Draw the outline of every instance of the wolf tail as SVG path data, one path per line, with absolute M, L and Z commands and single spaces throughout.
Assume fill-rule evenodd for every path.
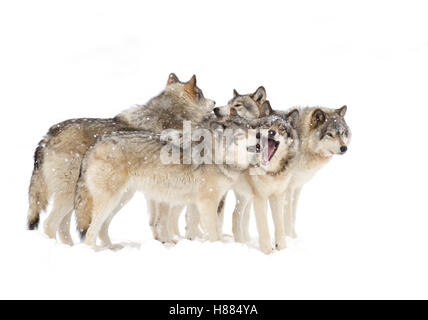
M 86 233 L 91 223 L 92 217 L 91 215 L 92 211 L 93 199 L 90 193 L 82 176 L 82 167 L 81 172 L 78 182 L 76 186 L 75 202 L 74 204 L 75 208 L 76 220 L 76 227 L 82 241 L 85 241 Z
M 29 190 L 29 210 L 27 218 L 27 225 L 29 230 L 33 230 L 38 228 L 40 217 L 40 213 L 46 209 L 48 203 L 49 197 L 47 185 L 42 170 L 43 165 L 45 148 L 50 138 L 46 137 L 42 140 L 41 140 L 35 152 L 34 157 L 34 167 L 31 179 Z

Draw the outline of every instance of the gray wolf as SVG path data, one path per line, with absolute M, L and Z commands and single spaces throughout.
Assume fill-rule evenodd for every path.
M 97 235 L 105 228 L 116 213 L 132 196 L 136 190 L 142 191 L 148 199 L 158 202 L 164 202 L 174 206 L 194 206 L 200 214 L 202 226 L 207 233 L 210 241 L 218 241 L 217 226 L 217 208 L 222 196 L 235 183 L 242 171 L 248 168 L 251 163 L 247 156 L 244 162 L 233 159 L 233 163 L 224 163 L 225 152 L 220 153 L 223 158 L 221 164 L 212 163 L 190 164 L 182 163 L 171 163 L 165 164 L 159 161 L 161 152 L 166 142 L 161 140 L 158 135 L 148 132 L 123 132 L 105 135 L 95 142 L 87 152 L 82 163 L 81 172 L 77 185 L 75 205 L 78 227 L 82 234 L 86 234 L 86 243 L 95 248 L 97 247 Z M 222 123 L 222 127 L 247 128 L 249 124 L 241 121 L 230 121 Z M 257 126 L 266 126 L 271 130 L 278 126 L 277 122 L 269 121 L 265 123 L 258 121 Z M 233 139 L 231 143 L 236 144 L 245 153 L 249 152 L 245 146 Z M 180 154 L 182 159 L 187 150 L 180 146 Z M 215 141 L 222 140 L 222 136 L 218 137 L 214 129 L 213 134 Z M 211 129 L 212 121 L 206 127 Z
M 233 96 L 225 106 L 213 108 L 214 113 L 218 119 L 227 119 L 230 117 L 240 117 L 246 119 L 257 119 L 271 114 L 270 105 L 264 104 L 266 100 L 266 91 L 263 86 L 259 86 L 252 94 L 239 94 L 234 88 L 233 92 Z M 186 213 L 186 238 L 191 240 L 198 237 L 202 239 L 203 235 L 199 228 L 199 215 L 195 207 L 189 206 Z M 224 217 L 224 207 L 226 195 L 224 195 L 219 203 L 218 212 L 218 222 L 217 226 L 219 237 L 222 238 L 222 233 Z M 170 229 L 175 231 L 171 234 L 178 235 L 178 218 L 181 210 L 176 210 L 171 215 L 169 222 L 171 224 Z M 165 230 L 166 226 L 161 229 Z
M 255 119 L 267 116 L 271 114 L 270 104 L 264 104 L 267 98 L 266 90 L 263 86 L 259 86 L 252 94 L 239 94 L 235 88 L 233 91 L 233 96 L 225 106 L 217 107 L 212 110 L 218 118 L 224 118 L 238 116 L 247 119 Z M 222 236 L 222 232 L 224 220 L 224 207 L 227 194 L 225 194 L 221 199 L 218 210 L 218 232 L 220 236 Z M 188 220 L 188 225 L 191 229 L 195 230 L 198 222 L 197 215 L 192 214 L 193 219 Z
M 233 231 L 235 238 L 238 242 L 244 242 L 243 225 L 242 219 L 245 214 L 249 216 L 252 201 L 253 202 L 257 228 L 259 236 L 259 244 L 261 251 L 267 254 L 272 252 L 271 240 L 267 224 L 267 201 L 270 202 L 275 229 L 275 248 L 282 251 L 286 246 L 285 237 L 283 205 L 287 186 L 292 174 L 299 146 L 299 139 L 294 126 L 300 113 L 295 109 L 283 114 L 278 114 L 271 112 L 269 118 L 273 119 L 280 118 L 286 120 L 286 125 L 280 127 L 276 130 L 270 130 L 266 132 L 264 147 L 262 149 L 268 151 L 263 153 L 267 158 L 266 165 L 260 167 L 258 172 L 255 174 L 248 171 L 240 177 L 239 181 L 234 185 L 233 189 L 237 200 L 235 209 L 233 215 Z M 270 104 L 267 100 L 264 104 L 264 108 L 271 110 Z M 259 137 L 263 140 L 263 136 Z
M 288 236 L 294 238 L 297 236 L 295 228 L 297 205 L 302 187 L 314 176 L 316 172 L 329 162 L 334 155 L 341 155 L 345 154 L 351 141 L 351 131 L 344 118 L 347 110 L 346 105 L 338 109 L 322 108 L 315 107 L 299 109 L 300 116 L 296 124 L 296 128 L 301 142 L 297 158 L 292 177 L 288 186 L 285 208 L 285 229 Z
M 270 200 L 275 226 L 275 247 L 279 250 L 285 248 L 285 239 L 283 206 L 286 188 L 291 176 L 292 171 L 297 154 L 299 143 L 297 132 L 293 126 L 298 116 L 298 110 L 294 109 L 287 113 L 281 114 L 277 114 L 271 111 L 271 115 L 263 118 L 263 122 L 265 126 L 271 127 L 271 130 L 265 130 L 266 136 L 265 143 L 260 142 L 256 147 L 258 147 L 264 158 L 261 166 L 244 171 L 232 187 L 237 197 L 237 208 L 234 213 L 233 230 L 236 238 L 241 237 L 240 216 L 242 210 L 249 210 L 251 201 L 254 199 L 256 219 L 259 236 L 259 241 L 260 249 L 265 253 L 271 253 L 272 251 L 266 217 L 266 202 Z M 263 109 L 268 110 L 272 110 L 269 101 L 263 102 Z M 259 133 L 259 139 L 263 140 L 263 136 Z M 252 174 L 251 170 L 257 170 L 256 174 Z M 276 126 L 273 125 L 279 121 L 280 125 Z
M 303 185 L 309 181 L 319 169 L 329 162 L 333 155 L 338 154 L 343 154 L 347 151 L 351 138 L 351 132 L 344 118 L 348 107 L 344 106 L 342 108 L 336 109 L 316 107 L 297 108 L 299 116 L 294 123 L 298 138 L 300 142 L 296 154 L 286 188 L 283 211 L 285 215 L 284 217 L 285 231 L 286 235 L 293 238 L 296 237 L 295 226 L 297 206 L 298 199 Z M 250 240 L 249 230 L 249 215 L 251 206 L 249 204 L 252 197 L 251 193 L 255 189 L 250 189 L 241 183 L 240 188 L 233 189 L 238 198 L 233 217 L 234 235 L 236 240 L 240 242 L 245 242 Z M 284 115 L 288 112 L 274 111 L 275 114 Z M 266 239 L 264 247 L 269 251 Z
M 254 119 L 259 118 L 270 115 L 271 113 L 267 105 L 263 105 L 266 100 L 266 91 L 264 87 L 260 86 L 254 93 L 241 95 L 234 88 L 233 93 L 233 97 L 225 106 L 214 108 L 214 113 L 219 117 L 224 117 L 237 115 L 244 118 L 249 119 Z
M 72 245 L 69 224 L 74 207 L 75 189 L 83 156 L 96 138 L 108 133 L 149 129 L 154 132 L 159 132 L 167 127 L 181 128 L 184 119 L 195 123 L 199 121 L 214 107 L 215 102 L 204 97 L 202 91 L 196 86 L 196 77 L 194 76 L 187 82 L 180 82 L 175 74 L 170 74 L 165 90 L 145 105 L 128 109 L 112 119 L 75 119 L 62 122 L 51 127 L 36 149 L 34 160 L 34 167 L 29 190 L 29 197 L 28 228 L 32 230 L 38 227 L 41 212 L 46 209 L 49 199 L 53 197 L 53 208 L 44 225 L 46 234 L 51 238 L 55 238 L 58 231 L 60 240 L 64 243 Z M 106 243 L 110 244 L 108 234 L 100 235 Z

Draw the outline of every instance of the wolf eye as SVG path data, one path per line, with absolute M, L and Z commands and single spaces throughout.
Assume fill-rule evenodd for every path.
M 333 134 L 331 133 L 327 133 L 326 135 L 331 138 L 333 138 Z
M 242 107 L 242 104 L 239 103 L 234 105 L 235 108 L 239 108 Z

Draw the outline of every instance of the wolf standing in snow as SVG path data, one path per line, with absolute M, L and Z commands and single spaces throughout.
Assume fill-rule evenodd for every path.
M 286 234 L 291 237 L 296 237 L 295 226 L 297 204 L 302 186 L 311 179 L 316 172 L 331 159 L 334 154 L 344 154 L 350 142 L 351 132 L 344 118 L 347 108 L 344 106 L 338 109 L 311 107 L 295 109 L 300 114 L 294 123 L 299 141 L 298 150 L 291 169 L 287 179 L 287 190 L 284 197 L 285 229 Z M 263 191 L 267 188 L 257 188 L 264 183 L 250 185 L 249 180 L 243 176 L 234 188 L 237 201 L 233 215 L 233 233 L 236 241 L 245 242 L 250 240 L 249 229 L 249 219 L 252 199 L 257 190 Z M 237 114 L 252 119 L 259 117 L 261 113 L 249 103 L 242 103 L 242 99 L 236 100 L 241 97 L 236 91 L 234 97 L 227 106 L 218 108 L 217 113 L 221 115 Z M 266 106 L 261 109 L 263 115 L 272 114 L 285 115 L 290 112 L 275 111 Z M 266 235 L 264 244 L 260 244 L 266 252 L 270 251 Z M 258 211 L 265 209 L 261 201 L 257 201 Z M 276 247 L 282 247 L 277 240 Z M 263 231 L 258 231 L 267 234 L 266 227 Z
M 239 138 L 229 140 L 229 143 L 238 149 L 238 153 L 229 153 L 230 147 L 220 151 L 220 164 L 210 156 L 207 162 L 186 164 L 181 161 L 177 163 L 163 163 L 159 161 L 161 152 L 165 144 L 158 137 L 146 132 L 125 132 L 102 136 L 87 152 L 82 163 L 81 174 L 77 184 L 76 199 L 80 198 L 83 189 L 83 197 L 88 205 L 76 206 L 76 213 L 79 228 L 84 234 L 87 230 L 86 243 L 96 249 L 97 236 L 103 227 L 132 196 L 138 190 L 144 192 L 147 198 L 157 201 L 164 201 L 172 205 L 188 205 L 195 206 L 201 217 L 202 226 L 207 233 L 209 241 L 215 241 L 219 239 L 217 232 L 217 208 L 222 196 L 232 187 L 241 174 L 245 170 L 254 162 L 250 159 L 258 154 L 253 147 L 248 148 L 247 143 L 241 143 Z M 281 136 L 288 140 L 281 144 L 281 154 L 286 154 L 290 144 L 287 133 L 289 125 L 282 117 L 261 119 L 249 124 L 243 120 L 226 122 L 222 124 L 225 129 L 245 129 L 250 126 L 280 133 L 277 141 L 282 141 Z M 218 137 L 216 131 L 210 131 L 215 145 L 222 140 L 223 136 Z M 180 146 L 180 155 L 186 154 L 186 150 Z M 206 128 L 212 128 L 210 121 Z M 268 157 L 267 161 L 272 161 L 272 157 Z M 243 154 L 247 156 L 238 157 Z
M 265 88 L 263 86 L 259 86 L 253 93 L 247 94 L 240 94 L 234 89 L 232 98 L 224 107 L 217 107 L 213 109 L 214 113 L 218 119 L 227 119 L 230 117 L 239 117 L 243 119 L 254 119 L 269 115 L 270 110 L 267 110 L 265 103 L 267 97 Z M 197 236 L 201 236 L 196 232 L 199 228 L 199 216 L 194 207 L 188 207 L 188 212 L 187 229 L 191 232 L 188 232 L 187 237 L 189 239 L 193 239 Z M 223 232 L 225 201 L 226 195 L 224 195 L 219 203 L 217 228 L 220 239 L 222 238 Z M 173 229 L 177 229 L 178 221 L 178 216 L 172 215 L 172 221 Z
M 201 121 L 214 106 L 215 102 L 204 97 L 202 91 L 196 86 L 196 79 L 194 75 L 189 82 L 181 83 L 175 74 L 171 74 L 168 78 L 167 85 L 164 91 L 145 105 L 129 109 L 111 119 L 80 119 L 68 120 L 53 126 L 39 144 L 36 150 L 34 160 L 34 167 L 29 190 L 29 200 L 28 227 L 31 230 L 38 228 L 40 213 L 46 209 L 50 197 L 54 199 L 52 212 L 44 223 L 45 231 L 50 238 L 55 238 L 58 231 L 60 239 L 63 243 L 73 245 L 70 233 L 70 221 L 74 205 L 76 183 L 78 178 L 82 159 L 89 146 L 101 135 L 119 131 L 148 130 L 155 132 L 160 132 L 166 128 L 181 128 L 185 119 L 195 123 Z M 109 244 L 110 240 L 104 236 L 103 240 Z
M 344 118 L 347 110 L 346 105 L 338 109 L 320 108 L 303 108 L 299 109 L 300 116 L 296 124 L 296 128 L 301 142 L 292 177 L 289 183 L 285 204 L 285 229 L 288 236 L 294 238 L 297 236 L 295 228 L 297 205 L 300 193 L 303 185 L 310 181 L 317 171 L 330 161 L 333 155 L 342 155 L 346 153 L 351 140 L 351 132 Z

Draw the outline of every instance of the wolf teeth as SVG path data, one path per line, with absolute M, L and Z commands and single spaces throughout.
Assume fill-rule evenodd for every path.
M 88 245 L 96 247 L 97 237 L 101 240 L 102 246 L 117 249 L 111 242 L 107 231 L 113 215 L 130 200 L 137 189 L 146 193 L 153 236 L 158 241 L 175 243 L 180 234 L 177 221 L 181 211 L 187 206 L 187 218 L 186 237 L 192 239 L 204 236 L 199 226 L 202 219 L 207 238 L 212 241 L 221 238 L 226 194 L 232 188 L 236 193 L 236 204 L 233 225 L 234 239 L 239 242 L 249 241 L 248 216 L 253 202 L 258 224 L 260 249 L 267 254 L 273 252 L 266 217 L 266 201 L 270 200 L 276 231 L 275 243 L 278 250 L 285 248 L 285 236 L 295 237 L 296 208 L 301 189 L 334 154 L 344 154 L 349 148 L 351 132 L 344 118 L 347 110 L 346 106 L 336 109 L 319 107 L 293 108 L 286 112 L 274 110 L 267 99 L 266 89 L 260 86 L 251 94 L 240 94 L 234 89 L 232 99 L 225 105 L 214 109 L 215 101 L 203 97 L 194 75 L 188 82 L 181 82 L 175 74 L 170 74 L 163 92 L 143 105 L 129 108 L 111 119 L 72 119 L 54 125 L 40 142 L 34 156 L 34 168 L 30 183 L 27 227 L 31 230 L 38 228 L 41 213 L 47 208 L 49 199 L 53 197 L 53 209 L 45 222 L 45 232 L 52 237 L 59 233 L 61 240 L 72 245 L 69 229 L 70 212 L 75 211 L 78 232 Z M 251 154 L 243 165 L 237 161 L 195 164 L 190 161 L 194 155 L 190 152 L 195 145 L 190 136 L 185 136 L 185 122 L 193 130 L 204 129 L 210 131 L 215 125 L 217 139 L 223 139 L 222 129 L 250 129 L 257 132 L 251 146 L 236 145 L 246 154 Z M 179 150 L 184 164 L 160 164 L 161 135 L 164 129 L 182 130 L 180 142 L 173 146 Z M 268 134 L 267 150 L 268 160 L 261 151 L 260 132 L 264 129 Z M 225 151 L 220 160 L 225 160 L 231 153 Z M 190 142 L 185 147 L 186 138 L 190 138 Z

